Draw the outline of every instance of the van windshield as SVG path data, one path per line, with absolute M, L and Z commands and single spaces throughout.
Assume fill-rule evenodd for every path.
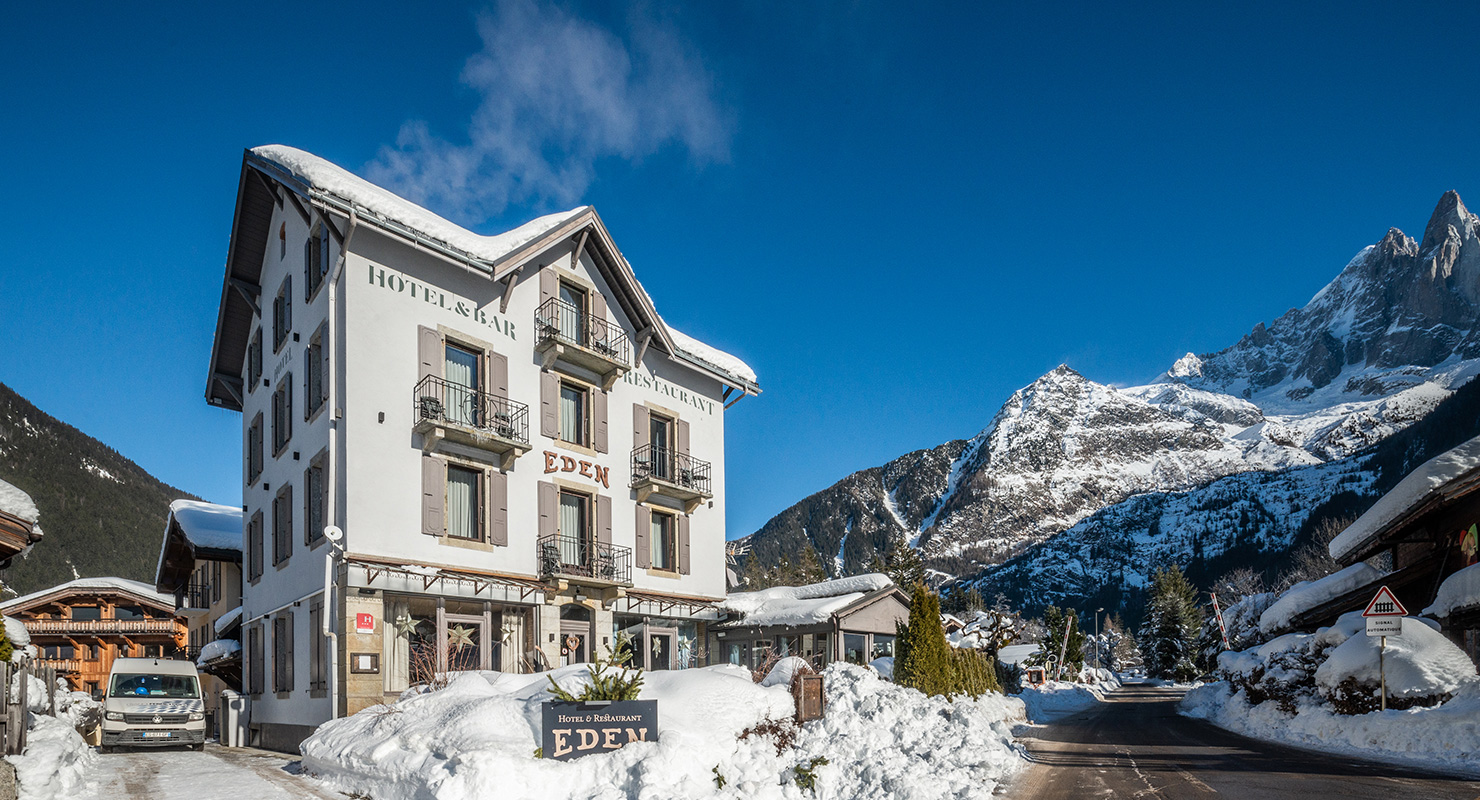
M 113 675 L 108 697 L 116 698 L 129 697 L 154 697 L 196 699 L 200 697 L 197 678 L 193 676 L 182 675 L 131 674 L 121 673 Z

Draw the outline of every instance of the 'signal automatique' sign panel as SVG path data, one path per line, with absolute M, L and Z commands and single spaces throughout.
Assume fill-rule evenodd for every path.
M 649 700 L 581 703 L 547 702 L 543 704 L 542 744 L 544 757 L 565 760 L 587 755 L 617 750 L 633 741 L 657 741 L 657 701 Z

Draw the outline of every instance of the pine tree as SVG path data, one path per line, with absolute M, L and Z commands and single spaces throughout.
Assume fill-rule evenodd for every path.
M 969 613 L 982 611 L 986 608 L 984 599 L 978 589 L 973 585 L 966 591 L 962 600 L 963 604 L 963 610 Z
M 1153 578 L 1146 616 L 1141 629 L 1140 642 L 1148 674 L 1152 677 L 1188 681 L 1200 674 L 1197 664 L 1199 632 L 1203 621 L 1203 613 L 1197 604 L 1197 593 L 1178 565 L 1165 569 L 1159 569 Z
M 788 577 L 787 585 L 800 586 L 828 580 L 820 559 L 814 547 L 806 546 L 802 550 L 796 562 L 792 567 L 792 572 Z
M 14 647 L 3 625 L 0 625 L 0 663 L 10 663 L 14 652 Z
M 1047 606 L 1044 611 L 1044 633 L 1040 644 L 1045 660 L 1048 655 L 1058 660 L 1063 650 L 1062 674 L 1067 677 L 1073 677 L 1082 669 L 1084 662 L 1084 647 L 1087 638 L 1077 620 L 1077 611 L 1070 609 L 1060 609 L 1055 606 Z M 1066 632 L 1068 632 L 1066 647 Z
M 874 558 L 874 568 L 886 575 L 899 587 L 911 587 L 918 583 L 923 583 L 925 578 L 925 568 L 920 554 L 901 539 L 892 538 L 882 560 Z
M 940 622 L 939 600 L 922 583 L 915 583 L 912 594 L 908 624 L 897 624 L 896 651 L 893 674 L 894 681 L 901 685 L 917 689 L 928 695 L 948 695 L 953 692 L 954 684 L 950 649 Z

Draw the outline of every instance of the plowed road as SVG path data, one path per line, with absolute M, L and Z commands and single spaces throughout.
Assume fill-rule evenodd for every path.
M 1477 800 L 1480 796 L 1480 783 L 1426 771 L 1392 766 L 1270 744 L 1231 733 L 1204 722 L 1181 717 L 1175 712 L 1182 690 L 1130 684 L 1108 696 L 1109 703 L 1026 733 L 1024 740 L 1034 763 L 1015 783 L 1009 794 L 1016 800 L 1111 798 L 1169 799 L 1227 797 L 1243 800 L 1322 800 L 1330 798 L 1385 800 L 1408 798 Z

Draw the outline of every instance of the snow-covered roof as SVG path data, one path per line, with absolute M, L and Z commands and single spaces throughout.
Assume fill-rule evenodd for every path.
M 170 504 L 170 519 L 178 523 L 185 536 L 194 547 L 242 551 L 242 512 L 240 507 L 226 506 L 200 501 L 177 499 Z
M 224 614 L 213 623 L 213 628 L 216 635 L 220 636 L 234 624 L 240 621 L 243 611 L 242 606 L 238 606 Z
M 1425 502 L 1434 491 L 1480 467 L 1480 437 L 1476 437 L 1427 461 L 1410 473 L 1330 543 L 1329 550 L 1333 558 L 1340 560 L 1361 547 L 1393 522 Z
M 6 616 L 0 616 L 3 621 L 4 629 L 8 638 L 15 649 L 23 649 L 30 644 L 30 637 L 29 633 L 20 620 Z
M 1260 617 L 1259 626 L 1264 633 L 1269 634 L 1288 629 L 1294 617 L 1319 605 L 1379 579 L 1383 573 L 1365 563 L 1359 563 L 1315 581 L 1304 581 L 1297 583 L 1279 597 Z
M 102 589 L 123 590 L 174 608 L 174 597 L 155 591 L 154 586 L 136 581 L 118 577 L 94 577 L 77 579 L 12 599 L 0 605 L 0 611 L 23 607 L 40 598 L 55 594 L 61 594 L 92 589 Z
M 1456 610 L 1480 607 L 1480 564 L 1474 564 L 1459 570 L 1446 578 L 1439 588 L 1433 603 L 1422 611 L 1423 615 L 1438 618 L 1446 617 Z
M 313 188 L 335 196 L 383 220 L 417 233 L 477 260 L 495 262 L 590 210 L 589 205 L 543 216 L 504 233 L 493 235 L 477 234 L 336 165 L 306 151 L 283 145 L 267 145 L 252 148 L 252 154 L 285 170 Z M 680 357 L 756 388 L 758 381 L 755 371 L 741 359 L 697 340 L 675 329 L 660 318 Z
M 212 662 L 228 658 L 232 656 L 237 656 L 241 653 L 242 647 L 239 641 L 228 639 L 220 639 L 208 643 L 202 647 L 196 662 L 198 666 L 203 666 Z
M 25 492 L 7 482 L 0 480 L 0 511 L 10 514 L 28 523 L 36 523 L 39 518 L 39 511 L 31 497 Z
M 894 586 L 889 578 L 883 574 L 870 573 L 831 580 L 798 587 L 777 587 L 751 592 L 729 594 L 720 606 L 721 610 L 742 616 L 740 622 L 746 626 L 805 625 L 827 622 L 836 613 L 846 608 L 869 593 Z

